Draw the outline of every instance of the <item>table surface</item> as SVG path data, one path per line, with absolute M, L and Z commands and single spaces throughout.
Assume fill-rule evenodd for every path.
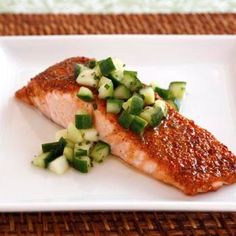
M 72 0 L 68 1 L 62 0 L 43 0 L 39 1 L 25 0 L 5 0 L 0 2 L 0 12 L 35 13 L 104 13 L 155 13 L 192 12 L 236 12 L 236 0 L 137 0 L 85 0 Z
M 236 213 L 211 212 L 191 212 L 187 213 L 181 212 L 64 212 L 56 213 L 53 212 L 49 213 L 4 213 L 0 214 L 0 235 L 76 235 L 119 235 L 123 234 L 128 235 L 236 235 Z M 184 15 L 180 14 L 162 15 L 155 14 L 141 15 L 56 15 L 48 14 L 44 15 L 0 14 L 0 35 L 40 35 L 63 34 L 83 34 L 120 33 L 165 34 L 236 34 L 236 15 L 232 14 L 192 14 Z M 100 27 L 105 23 L 107 27 Z

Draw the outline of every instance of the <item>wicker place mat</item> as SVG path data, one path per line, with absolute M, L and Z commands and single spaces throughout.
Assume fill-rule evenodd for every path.
M 0 17 L 0 35 L 40 35 L 63 34 L 128 34 L 126 33 L 133 34 L 232 34 L 236 33 L 236 14 L 172 14 L 166 15 L 162 14 L 128 15 L 65 15 L 67 14 L 56 15 L 48 14 L 42 15 L 2 14 Z
M 77 235 L 236 235 L 236 213 L 202 213 L 164 212 L 96 212 L 92 213 L 78 212 L 62 212 L 58 213 L 4 213 L 0 214 L 0 235 L 64 235 L 68 236 Z M 236 34 L 236 14 L 171 14 L 121 15 L 68 15 L 64 14 L 56 15 L 49 14 L 41 15 L 5 14 L 0 14 L 0 35 L 40 35 L 63 34 L 152 34 Z

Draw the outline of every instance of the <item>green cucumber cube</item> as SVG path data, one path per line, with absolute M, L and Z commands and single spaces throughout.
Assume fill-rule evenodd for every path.
M 119 85 L 119 87 L 118 85 L 114 91 L 114 97 L 118 99 L 125 99 L 125 100 L 130 98 L 131 97 L 131 93 L 129 89 L 124 85 Z
M 164 115 L 166 118 L 168 111 L 168 109 L 165 101 L 158 99 L 160 100 L 156 100 L 153 107 L 156 108 L 161 108 Z
M 67 128 L 67 135 L 68 139 L 75 143 L 78 143 L 83 141 L 83 138 L 80 130 L 77 129 L 73 123 L 70 123 Z
M 56 142 L 46 143 L 42 144 L 42 150 L 43 152 L 47 152 L 51 151 L 56 148 L 64 148 L 64 147 L 66 144 L 66 140 L 62 137 L 61 137 L 58 142 Z
M 51 162 L 49 164 L 48 169 L 53 172 L 60 175 L 65 173 L 69 168 L 69 165 L 67 160 L 65 156 L 62 155 Z
M 88 173 L 91 168 L 91 161 L 89 157 L 87 156 L 81 156 L 79 157 L 74 157 L 73 164 L 73 166 L 74 168 L 82 173 Z
M 77 78 L 81 72 L 82 69 L 80 64 L 75 64 L 74 69 L 74 76 L 76 80 Z
M 140 89 L 139 93 L 144 97 L 145 106 L 146 105 L 150 105 L 154 104 L 155 100 L 155 93 L 152 87 L 147 87 Z
M 165 100 L 167 100 L 169 97 L 169 89 L 164 89 L 159 87 L 155 87 L 155 91 L 159 96 Z
M 83 150 L 84 150 L 88 153 L 85 155 L 89 155 L 90 151 L 90 148 L 94 145 L 92 144 L 94 143 L 90 142 L 86 141 L 88 142 L 84 142 L 77 144 L 79 143 L 75 144 L 74 150 L 74 154 L 76 155 L 76 151 L 80 149 Z
M 74 151 L 72 147 L 68 146 L 67 145 L 64 149 L 63 154 L 70 163 L 73 161 L 74 153 Z
M 185 94 L 186 90 L 186 82 L 182 81 L 174 81 L 170 83 L 169 88 L 169 99 L 173 100 L 176 99 L 182 100 Z
M 98 80 L 97 80 L 95 68 L 94 69 L 90 69 L 87 67 L 81 64 L 80 65 L 80 72 L 76 80 L 77 83 L 81 85 L 92 87 L 97 87 L 98 83 Z
M 78 149 L 76 150 L 75 151 L 75 156 L 78 157 L 83 156 L 87 156 L 88 154 L 87 150 L 82 149 Z
M 86 62 L 86 66 L 91 69 L 94 69 L 97 64 L 96 60 L 90 60 L 87 64 Z
M 122 127 L 127 129 L 129 128 L 132 121 L 134 117 L 135 116 L 126 111 L 123 111 L 119 117 L 118 119 L 119 123 Z
M 143 133 L 145 128 L 148 124 L 148 122 L 142 118 L 138 116 L 134 116 L 134 118 L 131 123 L 130 126 L 130 128 L 134 133 L 141 134 Z
M 111 57 L 108 58 L 104 60 L 99 61 L 99 65 L 100 69 L 102 75 L 106 76 L 108 75 L 116 69 L 116 68 Z
M 45 159 L 49 157 L 51 155 L 50 152 L 44 152 L 46 153 L 42 153 L 35 157 L 34 158 L 32 162 L 33 165 L 38 167 L 41 168 L 46 168 L 45 161 Z
M 91 149 L 90 157 L 96 162 L 100 163 L 100 162 L 104 161 L 105 158 L 109 156 L 108 155 L 111 153 L 110 146 L 110 145 L 104 142 L 100 141 L 98 141 Z
M 75 117 L 75 124 L 77 129 L 88 129 L 92 127 L 93 125 L 93 120 L 91 115 L 89 114 L 76 114 Z
M 87 88 L 82 86 L 81 88 L 80 86 L 79 92 L 77 94 L 78 97 L 84 101 L 89 102 L 93 101 L 94 97 L 92 92 L 91 90 Z
M 122 100 L 118 99 L 107 99 L 106 104 L 106 111 L 109 113 L 118 114 L 121 110 L 123 102 Z
M 123 74 L 123 79 L 122 77 L 121 83 L 131 90 L 132 92 L 137 91 L 143 86 L 141 82 L 137 77 L 137 72 L 133 71 L 129 71 L 125 70 Z
M 98 97 L 101 99 L 105 99 L 113 96 L 114 88 L 112 81 L 109 79 L 108 78 L 102 77 L 99 82 Z
M 109 77 L 110 77 L 114 84 L 116 86 L 120 84 L 122 77 L 123 79 L 124 64 L 123 62 L 116 58 L 112 58 L 113 63 L 116 69 L 110 73 Z
M 141 97 L 137 95 L 133 95 L 128 101 L 130 100 L 130 105 L 128 107 L 127 111 L 131 114 L 136 115 L 140 114 L 140 113 L 142 110 L 144 105 L 144 101 Z
M 84 140 L 91 142 L 94 142 L 98 141 L 98 132 L 95 128 L 91 128 L 89 129 L 83 129 L 81 130 Z

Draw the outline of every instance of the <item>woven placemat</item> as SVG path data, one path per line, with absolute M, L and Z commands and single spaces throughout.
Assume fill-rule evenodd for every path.
M 97 212 L 93 213 L 69 212 L 63 212 L 59 213 L 8 213 L 0 214 L 0 235 L 64 235 L 68 236 L 77 235 L 236 235 L 236 213 L 194 213 L 172 212 Z M 140 15 L 54 15 L 50 14 L 40 15 L 4 14 L 0 14 L 0 35 L 40 35 L 63 34 L 140 34 L 236 34 L 236 14 L 187 14 L 183 15 L 179 14 L 161 15 L 156 14 Z
M 63 34 L 143 34 L 232 34 L 236 33 L 236 14 L 171 14 L 167 15 L 163 14 L 150 14 L 140 15 L 136 14 L 130 15 L 65 15 L 67 14 L 54 15 L 50 14 L 40 15 L 6 14 L 2 14 L 0 17 L 0 35 L 40 35 Z

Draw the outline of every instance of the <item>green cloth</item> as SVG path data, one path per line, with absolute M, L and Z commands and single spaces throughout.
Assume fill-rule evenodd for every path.
M 160 12 L 164 13 L 175 12 L 236 12 L 236 0 L 0 0 L 0 12 L 6 12 L 39 13 L 98 13 L 151 13 Z

